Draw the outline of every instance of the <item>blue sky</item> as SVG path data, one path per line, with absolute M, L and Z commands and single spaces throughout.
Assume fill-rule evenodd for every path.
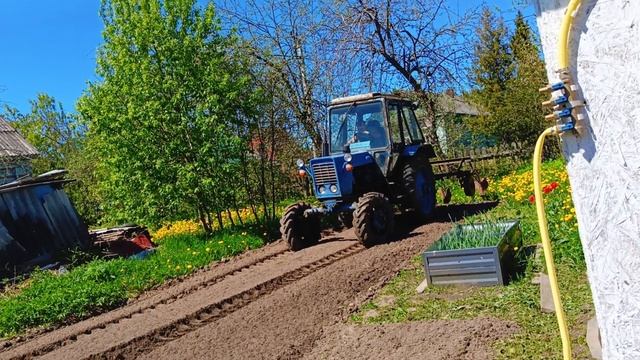
M 96 51 L 101 42 L 102 23 L 99 14 L 99 0 L 0 0 L 0 106 L 5 104 L 15 107 L 24 112 L 29 111 L 29 100 L 35 98 L 38 93 L 45 92 L 59 100 L 68 112 L 74 111 L 76 101 L 86 87 L 87 82 L 96 80 L 95 72 Z M 499 9 L 506 20 L 515 18 L 516 9 L 521 9 L 525 15 L 533 14 L 532 6 L 516 6 L 523 0 L 487 0 L 486 4 Z M 450 0 L 451 4 L 462 8 L 480 5 L 481 1 L 459 0 Z M 532 24 L 534 18 L 528 17 Z

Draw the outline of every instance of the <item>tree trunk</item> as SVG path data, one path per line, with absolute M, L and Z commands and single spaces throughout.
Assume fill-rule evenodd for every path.
M 199 219 L 204 230 L 207 234 L 211 234 L 212 230 L 210 222 L 207 221 L 206 214 L 201 205 L 199 205 L 198 208 L 198 213 Z
M 222 218 L 221 212 L 217 211 L 216 214 L 216 216 L 219 227 L 220 230 L 224 230 L 224 226 Z
M 227 208 L 226 211 L 228 217 L 232 227 L 235 227 L 235 223 L 232 217 L 232 214 L 229 208 Z
M 426 116 L 423 125 L 425 138 L 427 142 L 432 145 L 437 156 L 442 156 L 443 154 L 440 145 L 437 133 L 436 114 L 437 116 L 437 105 L 435 100 L 428 94 L 423 91 L 419 91 L 418 95 L 420 102 L 421 107 L 425 110 Z

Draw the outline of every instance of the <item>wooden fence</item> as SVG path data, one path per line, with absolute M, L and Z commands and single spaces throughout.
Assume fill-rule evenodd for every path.
M 475 149 L 467 149 L 449 152 L 446 156 L 437 158 L 433 163 L 433 168 L 435 173 L 444 173 L 454 171 L 458 167 L 462 165 L 468 167 L 470 166 L 481 174 L 495 171 L 500 165 L 507 166 L 511 166 L 515 169 L 530 161 L 533 149 L 530 147 L 515 143 L 509 145 L 505 145 Z

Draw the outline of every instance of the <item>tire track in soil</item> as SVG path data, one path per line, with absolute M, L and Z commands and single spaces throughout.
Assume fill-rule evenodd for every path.
M 223 261 L 201 269 L 185 277 L 170 280 L 166 283 L 158 287 L 147 291 L 123 307 L 62 328 L 48 329 L 32 335 L 19 337 L 0 344 L 0 358 L 14 358 L 6 354 L 27 342 L 33 343 L 33 350 L 28 351 L 29 356 L 38 356 L 54 350 L 59 347 L 67 345 L 76 340 L 78 336 L 91 334 L 94 330 L 103 329 L 109 325 L 116 324 L 123 320 L 153 309 L 160 304 L 167 304 L 196 291 L 215 284 L 230 276 L 251 268 L 277 257 L 291 252 L 283 242 L 277 242 L 241 254 L 227 262 Z
M 143 355 L 138 353 L 124 354 L 125 358 L 137 356 L 147 360 L 173 359 L 299 359 L 312 350 L 318 340 L 323 338 L 327 328 L 343 322 L 365 301 L 370 298 L 387 282 L 409 263 L 414 256 L 434 242 L 443 232 L 450 228 L 450 223 L 433 223 L 410 230 L 399 236 L 403 240 L 375 246 L 329 266 L 260 298 L 226 317 L 190 332 Z M 332 346 L 344 346 L 339 341 Z M 375 354 L 370 354 L 371 358 L 376 358 Z
M 307 353 L 322 334 L 322 326 L 340 322 L 360 304 L 371 296 L 416 254 L 428 246 L 450 227 L 450 222 L 424 225 L 416 228 L 406 222 L 396 237 L 397 241 L 362 251 L 358 249 L 352 253 L 324 262 L 315 262 L 342 250 L 337 249 L 311 261 L 303 261 L 336 244 L 344 249 L 352 247 L 355 242 L 352 231 L 343 232 L 332 239 L 326 239 L 319 245 L 294 253 L 282 251 L 286 246 L 282 241 L 241 255 L 225 264 L 193 274 L 182 283 L 150 291 L 150 295 L 142 295 L 140 303 L 167 296 L 175 300 L 148 306 L 149 311 L 138 312 L 127 310 L 131 314 L 106 326 L 105 319 L 113 319 L 121 309 L 51 332 L 26 343 L 0 352 L 0 358 L 31 358 L 38 353 L 45 358 L 132 358 L 142 355 L 152 359 L 181 357 L 188 358 L 298 358 Z M 268 280 L 248 288 L 242 288 L 242 283 L 220 289 L 219 294 L 210 291 L 228 278 L 277 270 L 286 265 L 281 258 L 315 264 L 310 269 L 303 265 L 296 267 L 304 275 L 296 275 L 296 269 L 290 269 L 283 274 L 271 276 Z M 221 279 L 208 286 L 202 286 L 202 277 L 213 278 L 211 273 L 220 274 Z M 51 344 L 51 338 L 63 338 L 58 347 L 46 352 L 41 351 Z M 80 334 L 70 332 L 83 326 L 95 330 Z M 185 303 L 196 310 L 185 311 L 183 306 L 170 306 Z M 256 322 L 246 322 L 245 318 L 262 318 Z M 227 352 L 212 355 L 211 350 Z M 122 341 L 123 332 L 130 337 Z M 200 340 L 193 346 L 193 337 Z M 445 208 L 449 218 L 452 212 Z M 209 299 L 218 296 L 216 302 Z
M 20 352 L 20 348 L 0 354 L 0 358 L 23 359 L 39 356 L 46 358 L 130 358 L 126 354 L 133 352 L 139 354 L 232 313 L 258 298 L 341 259 L 363 250 L 363 246 L 353 241 L 334 242 L 328 241 L 314 247 L 296 253 L 288 251 L 278 252 L 267 256 L 262 260 L 236 270 L 227 275 L 216 279 L 211 286 L 195 286 L 199 289 L 187 294 L 180 293 L 173 297 L 173 301 L 165 301 L 147 307 L 147 311 L 134 312 L 116 322 L 99 323 L 83 334 L 67 336 L 64 340 L 26 352 Z M 245 281 L 253 285 L 243 288 Z
M 269 294 L 280 288 L 299 280 L 318 270 L 357 253 L 365 249 L 360 243 L 352 246 L 305 266 L 268 281 L 256 287 L 233 296 L 219 303 L 203 308 L 189 317 L 176 322 L 130 342 L 116 347 L 102 353 L 88 357 L 92 359 L 114 358 L 121 359 L 135 359 L 159 346 L 179 338 L 190 332 L 222 318 L 246 306 L 261 297 Z

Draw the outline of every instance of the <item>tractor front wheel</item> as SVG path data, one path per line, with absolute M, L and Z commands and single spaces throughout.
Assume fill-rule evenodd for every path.
M 353 227 L 353 213 L 351 212 L 342 212 L 338 214 L 338 220 L 340 224 L 343 228 L 349 229 L 349 228 Z
M 290 205 L 286 208 L 280 222 L 280 230 L 283 238 L 287 243 L 290 249 L 296 251 L 309 246 L 316 244 L 319 240 L 321 236 L 320 219 L 318 215 L 312 215 L 305 218 L 304 211 L 312 208 L 310 205 L 303 202 Z
M 375 192 L 370 192 L 363 195 L 359 200 L 356 208 L 353 214 L 353 222 L 355 233 L 359 241 L 366 246 L 369 246 L 387 241 L 393 231 L 394 223 L 394 214 L 392 204 L 383 194 Z

